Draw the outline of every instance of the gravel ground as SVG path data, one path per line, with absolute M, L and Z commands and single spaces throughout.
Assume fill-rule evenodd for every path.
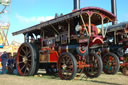
M 84 78 L 80 79 L 81 78 L 76 78 L 73 80 L 68 81 L 70 80 L 65 81 L 67 80 L 60 80 L 58 77 L 54 76 L 42 75 L 42 77 L 35 76 L 25 77 L 21 76 L 11 75 L 3 74 L 5 75 L 0 75 L 0 85 L 128 85 L 128 76 L 126 76 L 122 75 L 119 71 L 119 73 L 115 75 L 109 75 L 103 74 L 97 78 L 91 79 L 87 78 L 89 79 Z

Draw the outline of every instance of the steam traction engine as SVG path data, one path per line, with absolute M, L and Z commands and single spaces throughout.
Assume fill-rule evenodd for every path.
M 128 75 L 128 55 L 127 51 L 128 45 L 128 22 L 124 22 L 114 25 L 108 27 L 108 31 L 106 37 L 107 37 L 107 41 L 109 48 L 110 51 L 117 55 L 120 61 L 120 70 L 124 75 Z
M 44 22 L 26 29 L 21 30 L 13 33 L 13 35 L 24 34 L 24 41 L 25 41 L 20 47 L 17 54 L 17 66 L 19 74 L 24 76 L 28 75 L 29 76 L 36 74 L 39 68 L 44 68 L 48 73 L 50 68 L 54 73 L 56 68 L 58 73 L 58 74 L 61 79 L 69 80 L 73 79 L 76 75 L 76 73 L 80 72 L 84 73 L 87 77 L 93 78 L 97 77 L 101 74 L 103 66 L 102 67 L 102 62 L 101 57 L 96 54 L 94 50 L 101 46 L 102 46 L 104 37 L 104 24 L 107 23 L 111 22 L 116 20 L 115 16 L 111 13 L 103 9 L 95 7 L 86 7 L 88 8 L 83 8 L 79 10 L 75 10 L 71 13 L 61 16 L 60 16 L 49 21 Z M 102 29 L 98 29 L 99 25 Z
M 108 74 L 114 74 L 118 72 L 119 70 L 120 68 L 120 70 L 124 75 L 128 75 L 128 56 L 127 52 L 128 44 L 128 22 L 117 23 L 117 21 L 114 21 L 112 24 L 114 25 L 104 27 L 106 30 L 105 35 L 106 33 L 105 39 L 104 37 L 104 42 L 105 42 L 101 51 L 101 54 L 103 62 L 103 71 Z M 117 15 L 117 13 L 116 0 L 111 0 L 111 8 L 112 12 L 116 17 Z

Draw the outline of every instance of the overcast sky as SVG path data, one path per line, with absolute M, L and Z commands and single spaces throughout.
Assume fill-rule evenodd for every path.
M 14 40 L 15 40 L 19 42 L 23 42 L 23 35 L 14 36 L 13 37 L 11 33 L 17 31 L 34 25 L 39 23 L 43 21 L 50 20 L 48 19 L 54 18 L 55 14 L 56 13 L 60 14 L 61 13 L 66 14 L 72 12 L 73 8 L 73 0 L 11 0 L 11 26 L 9 30 L 8 41 L 10 42 Z M 128 21 L 128 0 L 117 0 L 117 15 L 118 13 L 117 19 L 118 17 L 118 22 L 127 21 Z M 81 0 L 81 8 L 90 6 L 99 7 L 106 9 L 106 10 L 111 11 L 111 0 Z

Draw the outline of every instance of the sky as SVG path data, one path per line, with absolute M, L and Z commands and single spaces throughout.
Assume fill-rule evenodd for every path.
M 61 13 L 66 14 L 72 12 L 73 8 L 73 0 L 11 0 L 11 14 L 10 18 L 11 20 L 11 24 L 9 29 L 8 38 L 9 43 L 10 43 L 14 40 L 18 42 L 24 42 L 24 39 L 22 34 L 20 35 L 12 36 L 12 32 L 15 32 L 26 28 L 34 25 L 47 20 L 54 18 L 54 17 L 56 13 L 61 14 Z M 111 12 L 111 0 L 80 0 L 80 6 L 81 8 L 90 6 L 103 8 Z M 117 16 L 118 22 L 128 21 L 128 0 L 117 0 Z

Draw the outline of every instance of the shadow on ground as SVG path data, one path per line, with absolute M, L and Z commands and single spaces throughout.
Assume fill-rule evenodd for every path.
M 99 83 L 97 84 L 102 84 L 115 85 L 122 85 L 124 84 L 120 84 L 108 82 L 102 81 L 92 80 L 88 82 L 90 82 Z
M 53 74 L 40 73 L 36 74 L 38 75 L 42 75 L 43 78 L 49 79 L 53 79 L 60 80 L 60 78 L 59 78 L 57 73 Z
M 87 77 L 83 77 L 85 78 L 74 79 L 73 81 L 84 81 L 91 82 L 99 84 L 103 84 L 112 85 L 122 85 L 124 84 L 113 83 L 106 81 L 95 80 L 91 79 L 91 81 L 89 78 L 89 81 Z M 38 73 L 38 75 L 43 75 L 43 78 L 50 79 L 61 80 L 58 76 L 57 74 L 52 75 L 44 73 Z M 119 73 L 119 75 L 120 75 L 120 74 Z

